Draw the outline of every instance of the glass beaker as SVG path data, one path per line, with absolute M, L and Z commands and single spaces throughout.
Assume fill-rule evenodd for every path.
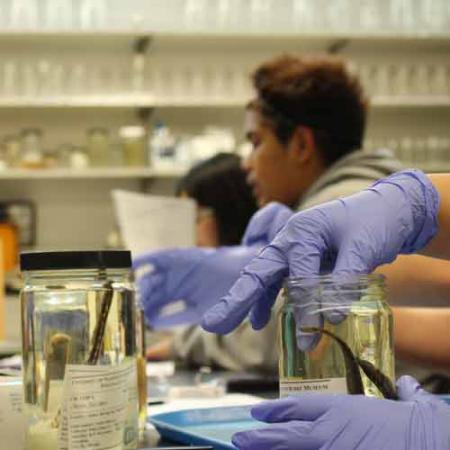
M 131 258 L 129 251 L 65 251 L 53 252 L 22 253 L 20 260 L 25 283 L 21 295 L 23 358 L 24 408 L 27 422 L 26 450 L 52 450 L 77 447 L 82 444 L 88 448 L 105 448 L 136 449 L 138 436 L 138 407 L 136 317 L 135 294 L 130 274 Z
M 22 146 L 21 155 L 21 166 L 25 168 L 42 168 L 44 165 L 43 159 L 42 144 L 42 133 L 40 129 L 29 128 L 31 129 L 24 129 L 21 134 L 21 142 Z
M 5 161 L 9 167 L 19 167 L 21 160 L 22 150 L 21 141 L 19 137 L 15 135 L 10 135 L 5 137 L 3 141 L 4 149 Z
M 283 290 L 284 304 L 280 316 L 279 336 L 280 340 L 280 355 L 279 368 L 281 397 L 306 392 L 315 392 L 361 394 L 378 397 L 395 397 L 394 379 L 393 324 L 392 311 L 387 303 L 383 277 L 378 275 L 351 275 L 341 278 L 326 275 L 309 278 L 287 279 Z
M 110 165 L 110 159 L 109 157 L 110 153 L 110 149 L 109 134 L 107 130 L 103 128 L 93 128 L 88 131 L 87 153 L 88 153 L 90 165 L 94 167 L 104 167 Z
M 119 129 L 119 133 L 123 154 L 123 159 L 126 166 L 147 166 L 147 157 L 145 137 L 145 129 L 141 126 L 126 126 Z

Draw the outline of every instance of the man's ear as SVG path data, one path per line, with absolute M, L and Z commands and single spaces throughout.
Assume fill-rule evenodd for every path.
M 316 156 L 316 150 L 317 152 L 314 136 L 311 128 L 303 126 L 298 126 L 294 131 L 292 136 L 288 145 L 288 150 L 289 156 L 293 164 L 300 165 L 302 166 L 308 163 L 314 157 Z

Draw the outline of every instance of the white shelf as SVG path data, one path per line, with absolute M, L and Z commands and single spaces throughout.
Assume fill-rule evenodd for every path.
M 24 97 L 10 98 L 0 98 L 0 108 L 125 108 L 170 107 L 178 108 L 193 107 L 241 107 L 246 104 L 246 99 L 242 98 L 208 98 L 188 99 L 176 98 L 172 99 L 164 98 L 158 99 L 151 95 L 141 94 L 134 95 L 101 97 L 92 95 L 74 96 L 66 96 L 46 98 L 28 98 Z
M 395 31 L 386 30 L 371 32 L 355 30 L 322 32 L 322 30 L 314 30 L 298 31 L 291 29 L 284 29 L 267 30 L 257 29 L 253 30 L 249 29 L 222 30 L 202 28 L 189 30 L 185 29 L 175 30 L 161 30 L 145 28 L 123 29 L 75 29 L 69 30 L 47 29 L 4 29 L 0 31 L 0 39 L 32 40 L 53 38 L 58 39 L 68 39 L 79 38 L 88 40 L 97 38 L 102 39 L 133 38 L 147 35 L 161 40 L 168 39 L 182 40 L 187 39 L 272 39 L 276 38 L 287 39 L 325 40 L 332 39 L 377 40 L 390 40 L 441 41 L 450 40 L 450 32 L 421 31 L 417 30 L 413 32 L 399 30 Z
M 110 168 L 102 168 L 70 169 L 63 168 L 53 169 L 7 169 L 0 171 L 0 180 L 49 179 L 115 179 L 138 178 L 173 178 L 182 176 L 187 170 L 178 168 L 157 169 L 142 167 L 114 167 Z
M 194 50 L 208 49 L 214 51 L 258 50 L 283 51 L 288 52 L 309 49 L 316 51 L 328 51 L 336 45 L 352 46 L 364 48 L 389 48 L 393 45 L 406 51 L 413 49 L 418 50 L 447 49 L 450 41 L 450 33 L 419 32 L 415 33 L 405 32 L 339 32 L 307 31 L 279 30 L 271 31 L 247 30 L 225 31 L 198 30 L 162 31 L 146 29 L 117 31 L 112 30 L 84 31 L 54 31 L 32 30 L 0 31 L 0 46 L 20 52 L 25 48 L 42 50 L 57 49 L 61 51 L 105 49 L 121 52 L 130 53 L 137 38 L 150 37 L 150 52 L 157 50 L 164 51 L 171 50 Z
M 374 97 L 371 102 L 371 106 L 378 108 L 423 108 L 446 107 L 450 107 L 450 96 L 440 95 L 436 95 L 434 96 L 382 96 Z
M 183 99 L 157 98 L 151 95 L 137 95 L 130 96 L 112 96 L 104 97 L 86 96 L 58 97 L 42 99 L 38 98 L 27 98 L 21 97 L 0 99 L 0 109 L 19 108 L 34 108 L 38 109 L 53 108 L 150 108 L 156 107 L 173 108 L 206 108 L 210 107 L 219 108 L 242 108 L 249 98 L 223 97 L 202 98 L 194 99 Z M 397 97 L 381 96 L 372 98 L 371 106 L 375 108 L 450 108 L 450 96 L 437 96 L 411 96 Z

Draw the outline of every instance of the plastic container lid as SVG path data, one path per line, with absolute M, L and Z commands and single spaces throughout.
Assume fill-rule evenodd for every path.
M 141 138 L 145 136 L 145 128 L 141 126 L 124 126 L 119 129 L 119 136 L 123 138 L 130 139 L 134 139 Z
M 79 269 L 99 269 L 118 268 L 129 269 L 131 266 L 131 252 L 127 250 L 101 250 L 97 251 L 61 251 L 33 252 L 21 253 L 20 258 L 20 265 L 21 271 L 34 270 L 56 270 Z

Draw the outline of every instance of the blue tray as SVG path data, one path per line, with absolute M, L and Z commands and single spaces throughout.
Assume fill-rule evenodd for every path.
M 251 406 L 237 406 L 235 407 L 228 407 L 197 409 L 158 414 L 149 417 L 148 421 L 154 425 L 163 438 L 184 444 L 193 445 L 208 445 L 213 446 L 215 450 L 236 450 L 231 441 L 231 437 L 235 432 L 267 426 L 267 424 L 256 421 L 250 415 L 250 410 Z
M 251 406 L 239 406 L 235 407 L 229 407 L 197 409 L 158 414 L 148 418 L 148 421 L 154 425 L 163 438 L 176 442 L 189 445 L 208 445 L 213 446 L 215 450 L 236 450 L 231 441 L 231 437 L 235 432 L 267 426 L 267 424 L 254 420 L 250 415 Z M 441 395 L 440 397 L 450 404 L 450 395 Z

